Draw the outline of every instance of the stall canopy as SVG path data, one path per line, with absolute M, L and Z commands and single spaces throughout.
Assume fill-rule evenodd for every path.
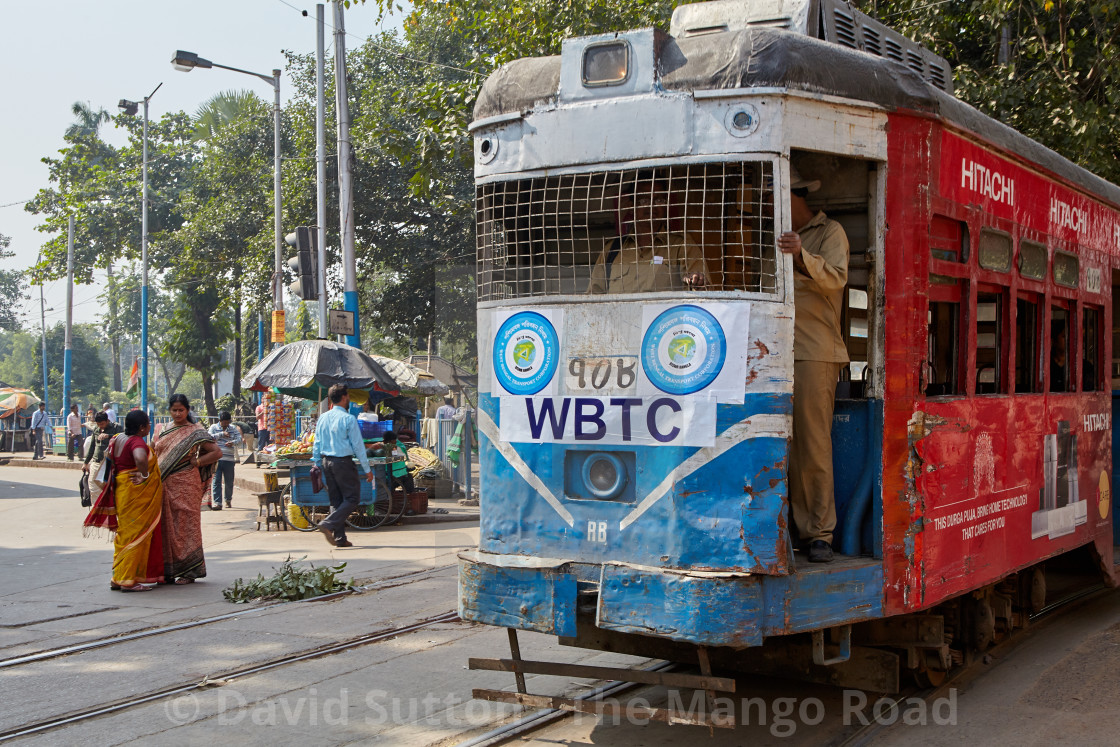
M 399 386 L 383 367 L 361 349 L 327 340 L 304 340 L 284 345 L 271 353 L 250 370 L 242 380 L 242 387 L 255 391 L 276 390 L 283 394 L 319 401 L 326 397 L 328 388 L 339 383 L 350 389 L 353 401 L 359 403 L 366 400 L 365 392 L 382 393 L 393 396 L 399 393 Z
M 448 387 L 432 374 L 404 361 L 373 355 L 372 358 L 383 367 L 386 372 L 395 380 L 401 392 L 423 396 L 440 396 L 446 394 L 450 391 Z
M 31 390 L 11 387 L 0 388 L 0 418 L 10 418 L 18 416 L 28 416 L 34 411 L 40 400 Z

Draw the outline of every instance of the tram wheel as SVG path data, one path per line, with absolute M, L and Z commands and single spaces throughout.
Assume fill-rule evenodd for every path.
M 917 669 L 911 670 L 912 675 L 916 685 L 923 688 L 936 687 L 944 683 L 948 675 L 948 670 L 941 668 L 943 665 L 937 653 L 933 652 L 926 652 L 924 659 Z

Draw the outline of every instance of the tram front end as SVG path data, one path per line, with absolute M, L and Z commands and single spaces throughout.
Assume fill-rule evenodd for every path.
M 480 94 L 474 121 L 478 268 L 480 540 L 478 549 L 461 554 L 459 612 L 464 620 L 555 635 L 574 645 L 623 650 L 622 641 L 670 641 L 696 646 L 755 647 L 771 636 L 816 630 L 881 614 L 881 569 L 840 563 L 799 573 L 790 542 L 787 477 L 792 418 L 793 291 L 790 260 L 777 252 L 775 235 L 788 227 L 789 144 L 782 124 L 792 100 L 781 92 L 701 94 L 665 87 L 663 56 L 673 53 L 673 40 L 652 29 L 565 41 L 561 57 L 514 62 L 489 78 Z

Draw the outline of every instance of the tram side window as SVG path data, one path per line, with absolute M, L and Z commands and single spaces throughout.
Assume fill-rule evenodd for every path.
M 961 394 L 959 370 L 960 348 L 959 344 L 960 320 L 960 304 L 955 302 L 931 301 L 929 305 L 928 322 L 928 335 L 927 372 L 925 392 L 926 396 L 938 396 Z
M 1070 322 L 1070 315 L 1064 305 L 1051 307 L 1049 372 L 1050 378 L 1049 392 L 1063 392 L 1072 391 L 1071 384 L 1071 369 L 1070 362 L 1073 358 L 1070 354 L 1071 338 L 1069 334 Z
M 1002 348 L 1001 334 L 1004 302 L 1002 293 L 983 292 L 977 294 L 975 322 L 976 370 L 976 394 L 996 394 L 1004 391 L 1004 369 L 1001 352 Z
M 777 264 L 774 231 L 773 163 L 768 161 L 679 165 L 665 168 L 552 175 L 478 185 L 476 197 L 479 300 L 591 293 L 623 293 L 672 290 L 747 291 L 773 294 L 777 289 Z
M 1103 315 L 1100 309 L 1086 307 L 1083 312 L 1082 327 L 1082 391 L 1100 391 L 1102 387 L 1101 381 L 1102 321 Z
M 934 259 L 957 262 L 968 262 L 970 239 L 967 223 L 934 213 L 929 225 L 931 255 Z
M 1015 392 L 1020 393 L 1031 393 L 1041 391 L 1041 378 L 1039 374 L 1040 346 L 1040 306 L 1036 298 L 1021 295 L 1016 301 L 1016 319 Z

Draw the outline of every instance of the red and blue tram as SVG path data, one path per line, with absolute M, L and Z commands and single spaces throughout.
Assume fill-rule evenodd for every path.
M 807 676 L 888 691 L 902 668 L 932 680 L 1045 604 L 1045 561 L 1076 556 L 1113 585 L 1112 428 L 1113 281 L 1120 274 L 1120 189 L 954 98 L 946 62 L 841 2 L 752 4 L 727 0 L 678 7 L 669 34 L 650 29 L 565 40 L 561 56 L 516 61 L 492 74 L 479 93 L 474 124 L 477 192 L 481 544 L 460 557 L 460 616 L 466 620 L 556 635 L 572 645 L 689 660 L 788 671 L 794 659 Z M 823 184 L 809 202 L 843 225 L 851 245 L 842 325 L 850 362 L 840 378 L 832 432 L 838 518 L 835 563 L 809 565 L 790 541 L 786 476 L 792 412 L 793 268 L 774 240 L 789 224 L 790 166 Z M 653 222 L 666 250 L 603 284 L 603 271 L 643 220 Z M 702 257 L 703 286 L 687 283 L 673 253 Z M 642 180 L 656 181 L 661 199 L 634 200 Z

